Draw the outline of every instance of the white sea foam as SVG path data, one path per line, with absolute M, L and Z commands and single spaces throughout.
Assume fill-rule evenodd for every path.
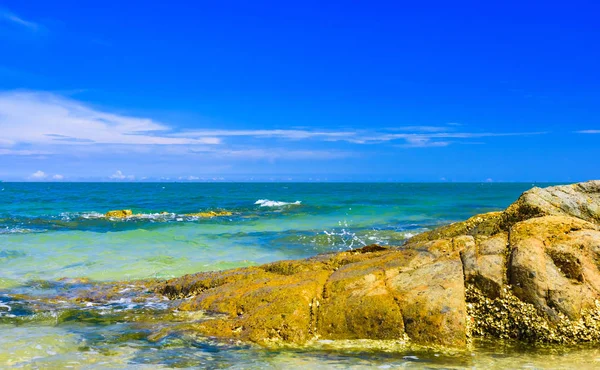
M 290 202 L 276 201 L 265 199 L 259 199 L 253 204 L 258 205 L 260 205 L 260 207 L 278 207 L 296 205 L 300 205 L 301 201 Z
M 96 212 L 91 212 L 87 213 L 83 213 L 82 212 L 81 217 L 85 219 L 90 219 L 103 218 L 104 216 L 103 214 Z
M 6 227 L 2 229 L 0 229 L 0 234 L 19 234 L 38 233 L 42 233 L 47 231 L 48 230 L 42 229 L 32 229 L 16 227 L 9 228 L 11 227 Z
M 80 218 L 87 219 L 94 219 L 103 218 L 104 216 L 103 214 L 96 212 L 63 212 L 59 214 L 61 221 L 70 221 L 75 220 Z
M 108 218 L 112 221 L 118 221 L 123 222 L 134 221 L 138 221 L 143 220 L 151 222 L 160 222 L 173 221 L 173 220 L 177 221 L 181 221 L 178 215 L 174 213 L 162 212 L 164 213 L 142 213 L 134 214 L 123 218 L 111 217 Z M 101 215 L 101 219 L 105 217 L 105 215 Z
M 131 216 L 127 217 L 127 219 L 141 219 L 153 221 L 166 221 L 175 219 L 178 216 L 176 215 L 177 214 L 164 212 L 165 213 L 159 213 L 139 214 L 135 214 Z

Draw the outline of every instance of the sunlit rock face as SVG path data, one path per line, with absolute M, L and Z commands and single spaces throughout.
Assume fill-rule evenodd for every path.
M 186 298 L 179 305 L 179 310 L 215 312 L 223 315 L 196 325 L 194 329 L 205 335 L 245 340 L 264 344 L 279 343 L 303 344 L 315 339 L 401 339 L 420 344 L 464 347 L 472 336 L 517 339 L 536 342 L 563 342 L 600 341 L 600 180 L 585 183 L 529 190 L 503 212 L 487 213 L 416 236 L 397 248 L 384 248 L 375 245 L 336 254 L 320 255 L 306 260 L 282 261 L 261 266 L 183 276 L 161 284 L 156 291 L 172 299 Z

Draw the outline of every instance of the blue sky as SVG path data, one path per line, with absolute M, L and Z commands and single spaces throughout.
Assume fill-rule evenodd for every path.
M 0 2 L 0 179 L 40 181 L 261 180 L 339 181 L 577 181 L 600 177 L 600 31 L 598 2 L 511 2 L 297 1 L 142 2 L 10 1 Z

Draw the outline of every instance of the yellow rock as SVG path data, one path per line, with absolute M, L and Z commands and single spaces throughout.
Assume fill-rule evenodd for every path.
M 114 210 L 110 211 L 105 214 L 105 217 L 114 218 L 126 218 L 132 216 L 133 214 L 131 210 L 126 209 L 124 210 Z
M 232 215 L 232 213 L 228 211 L 209 211 L 205 212 L 193 213 L 185 214 L 185 216 L 192 217 L 197 217 L 206 218 L 224 216 L 228 216 Z

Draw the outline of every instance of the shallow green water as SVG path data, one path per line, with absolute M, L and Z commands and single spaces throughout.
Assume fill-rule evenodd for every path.
M 164 337 L 154 337 L 169 309 L 169 302 L 135 302 L 130 296 L 99 306 L 74 306 L 65 301 L 46 305 L 34 300 L 80 289 L 96 289 L 81 278 L 97 281 L 133 281 L 137 279 L 174 277 L 188 273 L 258 264 L 276 260 L 307 257 L 319 253 L 354 248 L 373 243 L 397 245 L 412 235 L 441 224 L 464 219 L 475 214 L 504 208 L 533 184 L 240 184 L 180 184 L 174 183 L 112 184 L 0 183 L 0 367 L 51 368 L 168 368 L 175 367 L 242 368 L 359 367 L 501 368 L 510 367 L 559 368 L 600 366 L 598 348 L 535 348 L 477 342 L 471 351 L 450 353 L 395 346 L 389 351 L 339 348 L 340 343 L 319 342 L 307 349 L 278 351 L 196 337 L 192 331 L 176 330 Z M 138 216 L 124 220 L 103 218 L 102 214 L 113 209 L 132 209 Z M 226 210 L 233 215 L 206 219 L 185 215 L 192 212 Z M 157 320 L 141 323 L 134 318 L 154 316 Z M 198 319 L 181 318 L 181 323 Z

